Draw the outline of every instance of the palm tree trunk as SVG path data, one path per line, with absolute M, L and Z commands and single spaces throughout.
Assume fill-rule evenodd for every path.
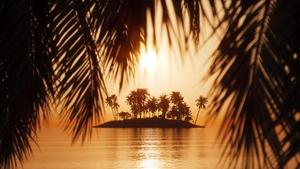
M 195 121 L 194 125 L 195 124 L 196 126 L 197 119 L 200 111 L 200 107 L 198 110 L 198 111 Z
M 118 107 L 114 108 L 114 117 L 115 115 L 114 119 L 117 120 L 118 120 L 118 108 L 116 108 Z
M 115 114 L 113 108 L 111 108 L 111 109 L 113 116 L 114 120 L 116 120 Z

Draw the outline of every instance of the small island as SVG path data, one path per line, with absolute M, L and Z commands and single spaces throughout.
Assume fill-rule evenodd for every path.
M 94 128 L 205 128 L 205 126 L 201 126 L 195 125 L 189 122 L 180 120 L 172 120 L 160 118 L 143 118 L 141 119 L 129 119 L 114 121 L 110 121 L 100 125 L 94 126 Z
M 130 107 L 130 112 L 123 111 L 119 111 L 120 106 L 118 102 L 117 96 L 114 94 L 106 98 L 105 101 L 106 105 L 111 108 L 114 120 L 98 125 L 94 126 L 94 128 L 205 128 L 204 126 L 200 126 L 196 125 L 198 116 L 200 109 L 204 109 L 208 99 L 200 95 L 198 99 L 195 101 L 198 108 L 198 112 L 195 121 L 193 119 L 191 110 L 187 103 L 184 100 L 184 98 L 179 91 L 172 91 L 170 95 L 165 94 L 161 94 L 158 98 L 154 96 L 151 96 L 146 88 L 139 88 L 132 91 L 126 96 L 126 102 Z M 119 118 L 124 119 L 119 121 Z

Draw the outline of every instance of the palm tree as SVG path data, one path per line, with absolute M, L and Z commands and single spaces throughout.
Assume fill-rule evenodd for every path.
M 154 116 L 156 111 L 158 110 L 158 99 L 154 96 L 153 96 L 149 98 L 147 104 L 147 106 L 150 112 L 152 112 L 152 116 Z
M 118 110 L 120 106 L 118 102 L 117 96 L 114 94 L 110 96 L 112 97 L 111 98 L 113 102 L 112 101 L 113 105 L 112 103 L 112 108 L 114 111 L 115 116 L 115 120 L 118 120 L 118 115 L 117 117 L 118 111 Z
M 114 120 L 117 120 L 117 116 L 118 108 L 120 107 L 117 100 L 117 96 L 115 94 L 111 95 L 112 96 L 106 98 L 105 101 L 106 105 L 110 107 L 111 108 Z
M 169 104 L 170 102 L 167 94 L 163 94 L 159 96 L 159 101 L 158 106 L 159 108 L 162 112 L 162 118 L 166 118 L 165 117 L 170 105 Z
M 178 107 L 174 104 L 171 108 L 171 110 L 169 112 L 167 117 L 169 116 L 170 118 L 179 120 L 188 119 L 188 121 L 193 119 L 192 118 L 192 117 L 190 108 L 186 102 L 179 102 Z
M 183 103 L 184 98 L 182 96 L 179 91 L 172 91 L 171 95 L 170 93 L 170 99 L 171 103 L 173 103 L 178 111 L 179 108 L 179 105 Z
M 212 98 L 208 113 L 209 119 L 213 119 L 219 115 L 221 111 L 225 111 L 224 117 L 219 136 L 228 141 L 223 156 L 223 161 L 230 160 L 233 168 L 240 159 L 244 162 L 242 168 L 284 168 L 290 163 L 294 162 L 299 168 L 300 136 L 299 114 L 300 110 L 299 97 L 300 99 L 300 52 L 299 48 L 300 44 L 300 35 L 299 31 L 300 25 L 300 0 L 264 0 L 262 1 L 226 1 L 219 3 L 216 1 L 211 1 L 206 8 L 201 4 L 203 15 L 203 22 L 208 21 L 213 33 L 218 33 L 220 38 L 220 42 L 212 56 L 212 64 L 206 78 L 213 76 L 216 78 L 209 94 Z M 213 21 L 209 19 L 213 16 Z M 227 159 L 227 152 L 229 155 Z
M 196 104 L 196 105 L 198 108 L 197 116 L 196 117 L 194 125 L 195 123 L 196 125 L 197 120 L 200 110 L 200 109 L 204 109 L 207 107 L 205 106 L 208 102 L 207 98 L 200 95 L 198 99 L 195 100 Z
M 167 114 L 167 118 L 171 118 L 172 120 L 176 118 L 177 117 L 179 112 L 178 112 L 176 107 L 173 105 L 170 110 Z
M 180 104 L 179 110 L 180 114 L 180 118 L 186 120 L 184 121 L 188 121 L 192 120 L 192 116 L 190 108 L 186 102 L 183 102 L 183 104 Z
M 141 119 L 142 117 L 142 113 L 144 113 L 144 117 L 145 117 L 146 107 L 147 100 L 150 94 L 149 94 L 147 89 L 145 88 L 139 88 L 136 90 L 134 90 L 129 93 L 130 94 L 126 96 L 126 103 L 131 106 L 131 109 L 133 114 L 136 119 L 139 114 Z
M 131 93 L 127 95 L 126 98 L 126 102 L 129 106 L 130 105 L 131 108 L 130 108 L 134 118 L 136 119 L 138 116 L 138 115 L 140 112 L 139 105 L 138 107 L 137 92 L 134 90 L 130 92 Z
M 170 95 L 170 100 L 172 104 L 173 104 L 171 114 L 173 115 L 171 116 L 176 116 L 176 119 L 181 119 L 181 113 L 182 113 L 180 109 L 183 106 L 184 102 L 184 98 L 179 91 L 172 91 L 172 93 Z M 173 118 L 175 117 L 173 117 L 171 117 Z
M 139 88 L 136 90 L 137 98 L 137 103 L 139 108 L 139 112 L 144 114 L 144 118 L 146 116 L 145 114 L 147 111 L 147 104 L 146 106 L 148 98 L 150 95 L 148 91 L 148 89 L 144 88 Z
M 108 105 L 111 109 L 114 120 L 115 120 L 115 115 L 112 107 L 113 105 L 111 98 L 112 97 L 106 97 L 105 102 L 107 107 Z
M 129 119 L 131 116 L 131 114 L 127 112 L 122 111 L 118 113 L 118 117 L 119 116 L 124 120 Z

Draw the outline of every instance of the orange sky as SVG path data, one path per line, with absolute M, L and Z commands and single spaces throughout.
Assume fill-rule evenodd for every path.
M 190 107 L 194 118 L 196 117 L 198 110 L 194 101 L 201 95 L 208 98 L 208 105 L 210 102 L 210 98 L 207 94 L 211 86 L 212 78 L 209 82 L 201 83 L 202 77 L 206 74 L 210 64 L 204 64 L 205 62 L 216 47 L 215 42 L 211 42 L 199 50 L 194 56 L 183 56 L 183 63 L 180 56 L 170 56 L 168 50 L 162 50 L 158 52 L 157 59 L 157 65 L 155 70 L 151 71 L 144 68 L 139 70 L 136 75 L 136 78 L 131 80 L 133 81 L 128 84 L 125 84 L 123 89 L 119 94 L 118 87 L 119 83 L 113 82 L 108 82 L 107 87 L 109 91 L 109 94 L 117 94 L 120 106 L 119 111 L 126 111 L 130 112 L 130 108 L 125 102 L 126 97 L 132 90 L 136 90 L 138 88 L 147 88 L 149 93 L 157 97 L 164 93 L 169 94 L 173 91 L 179 91 L 184 98 L 184 99 Z M 204 125 L 205 121 L 205 110 L 201 110 L 197 122 L 198 125 Z M 108 107 L 106 107 L 105 121 L 113 120 L 111 109 Z M 52 124 L 57 125 L 58 123 L 57 117 L 52 118 Z M 215 123 L 208 125 L 211 126 L 219 126 L 220 122 L 216 121 Z
M 108 83 L 108 89 L 110 94 L 117 94 L 120 106 L 119 111 L 126 111 L 130 112 L 130 107 L 125 102 L 126 95 L 130 94 L 130 91 L 135 90 L 138 88 L 147 88 L 149 93 L 157 97 L 164 93 L 169 94 L 173 91 L 179 91 L 184 98 L 184 99 L 190 107 L 194 118 L 195 118 L 198 110 L 194 101 L 201 95 L 208 98 L 208 105 L 210 100 L 208 93 L 211 86 L 212 79 L 204 83 L 200 83 L 203 77 L 208 71 L 210 64 L 206 62 L 208 58 L 216 48 L 218 43 L 218 41 L 215 36 L 198 51 L 195 51 L 194 47 L 192 44 L 188 46 L 190 52 L 185 56 L 181 56 L 179 50 L 180 46 L 174 46 L 171 50 L 168 45 L 168 39 L 166 35 L 166 29 L 162 29 L 160 24 L 158 21 L 156 31 L 157 35 L 156 39 L 159 39 L 157 58 L 157 65 L 155 71 L 150 71 L 146 69 L 141 69 L 137 72 L 136 77 L 131 83 L 125 86 L 121 93 L 118 92 L 118 87 L 116 82 Z M 151 45 L 153 34 L 153 29 L 150 25 L 147 31 L 148 39 L 147 43 Z M 197 125 L 204 125 L 204 117 L 205 110 L 202 110 L 197 121 Z M 112 120 L 111 111 L 108 107 L 107 111 L 106 120 Z M 176 24 L 174 24 L 174 30 L 178 35 L 182 35 Z M 156 20 L 160 20 L 161 15 L 159 7 L 158 7 Z M 205 36 L 209 36 L 211 32 L 209 29 L 205 30 L 201 29 L 205 32 Z M 149 51 L 155 52 L 153 46 L 149 45 L 147 47 Z M 201 41 L 203 42 L 206 37 L 202 37 Z M 149 17 L 147 21 L 152 21 Z
M 191 54 L 187 56 L 179 56 L 178 51 L 176 47 L 170 50 L 168 46 L 168 40 L 166 36 L 163 36 L 166 34 L 165 29 L 158 28 L 158 35 L 160 40 L 159 49 L 157 55 L 157 67 L 152 71 L 145 69 L 140 69 L 136 74 L 136 78 L 132 80 L 129 84 L 125 84 L 123 89 L 119 94 L 118 87 L 119 82 L 108 82 L 107 87 L 109 91 L 109 94 L 117 94 L 120 106 L 119 111 L 126 111 L 130 112 L 130 107 L 125 103 L 125 99 L 129 92 L 138 88 L 147 88 L 149 93 L 157 97 L 164 93 L 169 94 L 173 91 L 179 91 L 184 98 L 184 99 L 190 107 L 194 118 L 195 119 L 198 110 L 194 101 L 201 95 L 208 98 L 208 105 L 210 102 L 210 98 L 207 94 L 211 86 L 212 79 L 204 83 L 200 83 L 202 77 L 206 74 L 210 64 L 205 62 L 217 46 L 218 42 L 215 38 L 211 40 L 198 51 L 194 51 L 193 46 L 189 46 Z M 197 122 L 198 125 L 203 125 L 205 122 L 204 117 L 205 110 L 201 110 Z M 110 107 L 106 109 L 105 121 L 113 120 L 112 119 Z M 149 27 L 147 36 L 152 37 L 153 30 Z M 155 53 L 152 46 L 147 46 L 148 50 Z M 210 30 L 205 30 L 206 36 L 210 34 Z M 152 39 L 148 37 L 148 44 L 151 44 Z M 57 118 L 54 118 L 54 124 L 57 124 Z M 219 121 L 214 124 L 210 124 L 213 126 L 218 125 Z M 161 14 L 160 14 L 158 9 L 158 19 Z M 156 25 L 160 25 L 157 22 Z
M 211 98 L 207 95 L 211 85 L 212 79 L 209 81 L 204 83 L 200 83 L 202 77 L 206 74 L 210 64 L 204 64 L 205 62 L 216 47 L 214 42 L 210 42 L 199 51 L 192 56 L 183 56 L 183 63 L 180 56 L 175 56 L 171 54 L 168 50 L 163 50 L 159 51 L 157 58 L 157 65 L 156 70 L 152 71 L 145 69 L 140 69 L 137 73 L 136 78 L 129 84 L 125 85 L 124 89 L 119 94 L 118 89 L 118 83 L 112 82 L 113 83 L 108 83 L 108 87 L 110 94 L 117 94 L 120 107 L 119 111 L 126 111 L 130 112 L 130 108 L 125 102 L 125 98 L 132 90 L 136 90 L 138 88 L 147 88 L 149 93 L 157 97 L 164 93 L 169 94 L 173 91 L 180 91 L 184 99 L 191 108 L 192 114 L 195 119 L 198 110 L 196 106 L 195 101 L 200 95 L 207 97 L 209 102 Z M 204 124 L 204 115 L 205 110 L 201 110 L 197 123 L 199 125 Z M 105 120 L 112 120 L 111 111 L 108 107 Z

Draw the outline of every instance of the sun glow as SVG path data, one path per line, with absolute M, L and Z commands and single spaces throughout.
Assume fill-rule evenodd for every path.
M 147 70 L 150 71 L 155 71 L 155 70 L 157 66 L 157 57 L 155 53 L 153 52 L 148 52 L 150 51 L 143 53 L 141 53 L 141 66 Z

